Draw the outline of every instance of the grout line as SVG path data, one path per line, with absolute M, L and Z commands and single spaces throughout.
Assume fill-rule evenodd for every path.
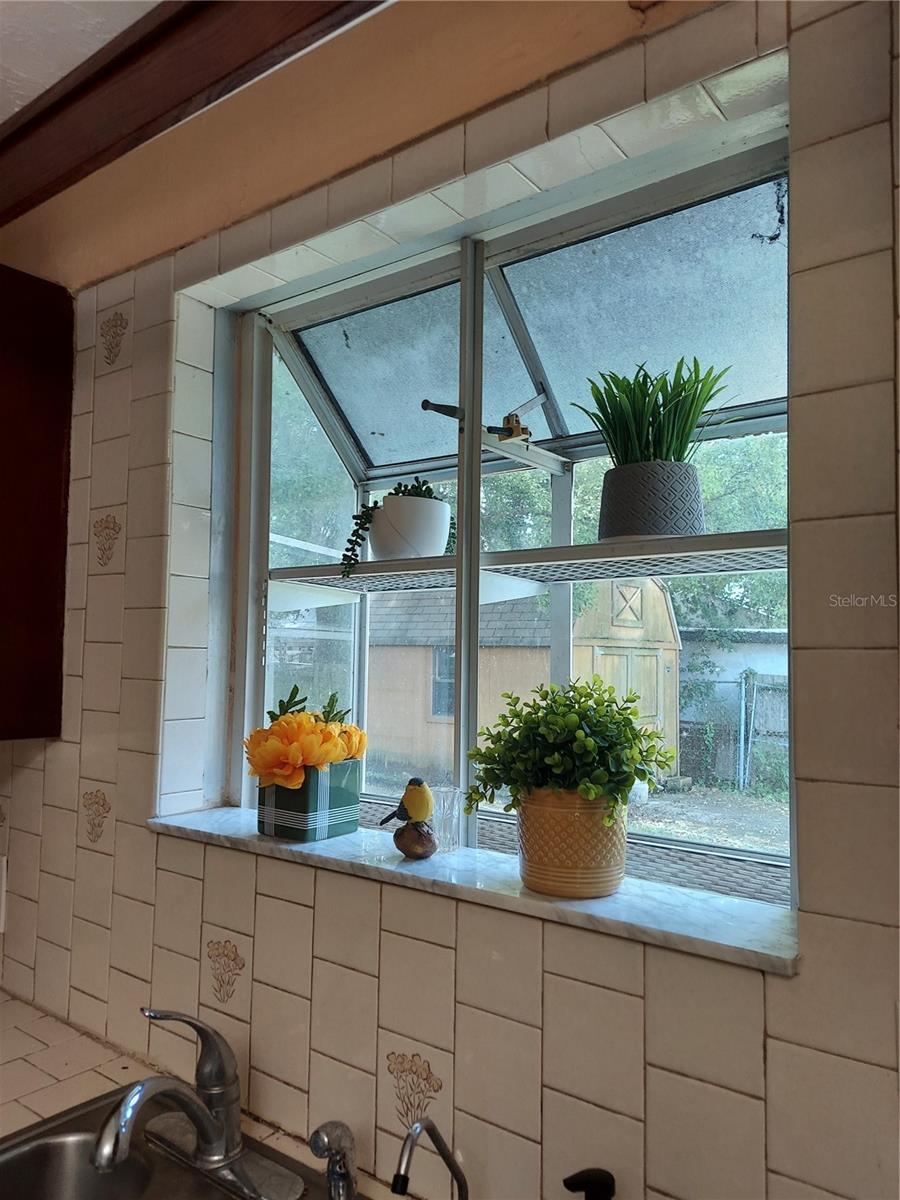
M 897 1068 L 892 1066 L 886 1066 L 882 1063 L 877 1063 L 870 1060 L 856 1058 L 838 1051 L 829 1050 L 769 1034 L 768 1037 L 770 1042 L 776 1042 L 782 1045 L 824 1055 L 892 1074 L 897 1076 Z
M 758 1093 L 753 1093 L 742 1090 L 729 1085 L 696 1076 L 680 1070 L 649 1061 L 646 1064 L 647 1068 L 664 1072 L 664 1073 L 727 1092 L 755 1101 L 765 1104 L 765 1096 Z

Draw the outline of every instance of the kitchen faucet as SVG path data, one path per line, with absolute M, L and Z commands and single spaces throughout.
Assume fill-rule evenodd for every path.
M 432 1120 L 427 1117 L 411 1125 L 402 1145 L 396 1171 L 390 1189 L 392 1194 L 404 1196 L 408 1193 L 410 1169 L 414 1151 L 422 1132 L 427 1133 L 436 1150 L 456 1183 L 457 1189 L 457 1200 L 468 1200 L 468 1184 L 465 1176 L 451 1149 Z
M 97 1171 L 108 1173 L 128 1158 L 139 1115 L 150 1101 L 159 1098 L 173 1102 L 178 1112 L 164 1112 L 149 1121 L 143 1133 L 147 1141 L 207 1176 L 211 1180 L 245 1200 L 299 1200 L 305 1189 L 301 1178 L 289 1170 L 243 1147 L 240 1124 L 240 1085 L 234 1053 L 223 1036 L 203 1022 L 186 1014 L 142 1008 L 142 1014 L 152 1021 L 177 1021 L 192 1027 L 198 1034 L 200 1048 L 194 1088 L 175 1077 L 153 1076 L 133 1085 L 108 1115 L 98 1135 L 90 1158 Z M 350 1194 L 337 1200 L 353 1200 Z

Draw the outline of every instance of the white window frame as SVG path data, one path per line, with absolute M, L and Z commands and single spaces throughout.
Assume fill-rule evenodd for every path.
M 502 564 L 505 554 L 480 554 L 480 490 L 482 473 L 516 469 L 507 459 L 481 450 L 481 341 L 485 282 L 493 288 L 532 382 L 549 399 L 545 409 L 553 432 L 553 392 L 499 268 L 512 261 L 673 212 L 787 173 L 786 144 L 771 143 L 688 172 L 672 181 L 654 181 L 639 190 L 551 218 L 541 217 L 522 229 L 491 231 L 316 289 L 289 302 L 279 301 L 270 312 L 248 313 L 241 318 L 241 360 L 238 432 L 238 500 L 234 663 L 247 662 L 246 673 L 236 668 L 232 689 L 232 746 L 240 747 L 242 732 L 262 720 L 265 665 L 265 599 L 268 580 L 268 516 L 272 352 L 277 349 L 336 449 L 362 501 L 380 486 L 426 473 L 431 480 L 457 478 L 456 631 L 454 718 L 454 778 L 462 788 L 471 781 L 467 754 L 478 729 L 479 567 Z M 368 467 L 289 332 L 451 282 L 460 282 L 460 428 L 458 456 Z M 734 437 L 787 430 L 787 397 L 729 407 L 727 434 L 715 419 L 706 427 L 704 437 Z M 552 583 L 550 589 L 551 617 L 550 680 L 563 683 L 572 673 L 571 583 Z M 572 542 L 572 471 L 551 475 L 551 548 L 529 552 L 530 559 L 553 561 L 555 548 Z M 355 720 L 366 712 L 368 619 L 365 591 L 357 607 L 353 707 Z M 573 463 L 596 457 L 604 450 L 596 433 L 580 433 L 539 443 L 552 452 L 563 450 Z M 237 751 L 231 761 L 230 792 L 246 807 L 255 807 L 255 790 Z M 742 535 L 704 535 L 704 540 L 724 549 L 740 548 Z M 463 818 L 462 844 L 477 845 L 477 817 Z M 774 530 L 755 540 L 769 547 L 787 546 L 787 530 Z M 671 842 L 676 848 L 716 850 L 697 843 Z M 791 793 L 791 861 L 794 857 L 793 789 Z M 733 851 L 746 858 L 772 858 L 752 851 Z M 301 572 L 272 571 L 272 577 L 286 578 Z

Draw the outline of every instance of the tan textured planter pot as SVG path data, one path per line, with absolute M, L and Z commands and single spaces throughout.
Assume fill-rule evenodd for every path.
M 611 827 L 604 824 L 605 801 L 585 801 L 577 792 L 540 788 L 523 797 L 518 813 L 518 827 L 520 870 L 523 882 L 529 889 L 544 894 L 566 898 L 594 898 L 611 894 L 617 890 L 624 876 L 626 855 L 626 808 L 619 806 L 615 823 Z

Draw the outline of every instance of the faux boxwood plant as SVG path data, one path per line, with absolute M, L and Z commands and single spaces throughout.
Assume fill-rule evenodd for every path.
M 484 802 L 494 804 L 499 790 L 506 786 L 510 797 L 503 810 L 518 809 L 523 796 L 537 787 L 576 791 L 586 800 L 606 804 L 605 823 L 612 826 L 620 805 L 625 805 L 636 780 L 645 781 L 655 788 L 657 772 L 673 763 L 674 753 L 663 748 L 661 732 L 639 725 L 638 694 L 631 692 L 622 699 L 596 675 L 589 682 L 573 681 L 562 687 L 552 684 L 534 689 L 533 698 L 525 701 L 511 693 L 503 693 L 507 710 L 499 716 L 495 725 L 479 730 L 480 745 L 468 753 L 475 766 L 475 782 L 467 794 L 466 811 L 471 812 Z

